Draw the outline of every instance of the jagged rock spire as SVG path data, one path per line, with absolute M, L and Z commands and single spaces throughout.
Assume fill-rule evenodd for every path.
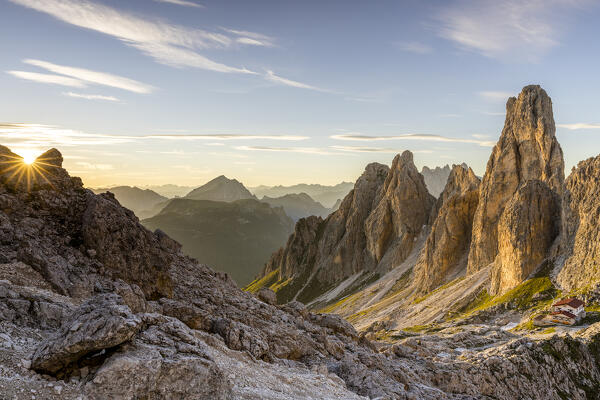
M 555 193 L 559 195 L 563 192 L 564 174 L 564 164 L 562 150 L 556 138 L 551 99 L 539 85 L 525 86 L 517 98 L 511 97 L 506 106 L 507 111 L 505 124 L 501 136 L 490 157 L 481 186 L 478 207 L 474 218 L 473 235 L 468 264 L 468 272 L 472 273 L 491 264 L 498 254 L 498 224 L 506 205 L 521 186 L 531 180 L 538 180 L 544 183 Z

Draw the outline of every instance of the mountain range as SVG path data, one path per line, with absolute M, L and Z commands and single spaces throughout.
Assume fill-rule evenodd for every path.
M 326 217 L 332 210 L 324 207 L 323 205 L 312 199 L 307 193 L 300 193 L 298 194 L 289 194 L 275 198 L 265 196 L 259 201 L 269 204 L 274 207 L 282 207 L 287 215 L 295 221 L 302 218 L 314 215 L 317 216 Z
M 369 164 L 337 211 L 325 218 L 314 216 L 299 219 L 286 245 L 274 253 L 262 276 L 242 292 L 229 277 L 183 254 L 180 244 L 158 229 L 153 232 L 142 226 L 132 211 L 121 206 L 112 193 L 95 194 L 62 168 L 62 153 L 52 148 L 28 166 L 5 146 L 0 146 L 0 394 L 7 399 L 243 399 L 493 399 L 559 399 L 596 400 L 600 384 L 600 257 L 599 192 L 600 156 L 584 160 L 565 178 L 561 148 L 555 136 L 551 99 L 539 86 L 526 86 L 518 97 L 508 99 L 506 123 L 481 180 L 465 165 L 452 166 L 445 188 L 437 199 L 428 192 L 424 178 L 416 169 L 410 151 L 395 157 L 391 165 Z M 536 327 L 532 317 L 566 296 L 577 296 L 588 310 L 581 326 Z M 237 207 L 240 201 L 284 217 L 283 212 L 251 198 L 228 203 L 177 198 L 168 204 L 180 214 L 196 215 L 196 205 Z
M 518 97 L 509 99 L 504 129 L 491 155 L 484 176 L 480 180 L 465 164 L 452 166 L 443 191 L 437 200 L 428 191 L 422 174 L 417 171 L 409 151 L 397 156 L 390 167 L 379 164 L 369 164 L 337 211 L 324 220 L 312 217 L 299 221 L 286 246 L 274 253 L 261 275 L 249 288 L 272 287 L 280 303 L 299 299 L 312 309 L 338 313 L 348 318 L 361 329 L 371 330 L 378 335 L 389 335 L 417 326 L 439 326 L 443 328 L 456 323 L 457 315 L 467 318 L 473 309 L 496 310 L 485 317 L 489 320 L 512 321 L 521 324 L 531 323 L 536 308 L 548 303 L 548 296 L 588 292 L 600 282 L 596 258 L 600 225 L 591 217 L 600 204 L 592 197 L 597 191 L 597 181 L 592 181 L 598 162 L 592 159 L 580 163 L 565 181 L 562 150 L 556 138 L 551 99 L 540 86 L 526 86 Z M 509 309 L 516 296 L 524 296 L 529 309 L 525 315 L 499 312 L 493 307 L 506 302 Z
M 250 191 L 256 196 L 260 198 L 265 196 L 270 197 L 281 197 L 290 194 L 297 194 L 304 193 L 310 196 L 311 198 L 320 203 L 325 207 L 333 207 L 338 200 L 344 198 L 352 188 L 353 184 L 349 182 L 344 182 L 331 186 L 316 184 L 300 184 L 289 186 L 261 186 L 249 188 Z

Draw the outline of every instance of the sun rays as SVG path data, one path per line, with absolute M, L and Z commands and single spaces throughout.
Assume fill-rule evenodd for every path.
M 24 187 L 29 191 L 36 185 L 43 184 L 47 184 L 52 187 L 54 186 L 48 178 L 52 173 L 52 169 L 57 168 L 56 161 L 58 161 L 56 156 L 46 153 L 36 158 L 36 152 L 28 150 L 26 151 L 21 151 L 22 156 L 11 152 L 0 155 L 0 174 L 7 182 L 19 187 Z

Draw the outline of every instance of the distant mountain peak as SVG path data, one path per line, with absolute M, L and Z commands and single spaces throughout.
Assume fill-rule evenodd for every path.
M 203 185 L 193 190 L 186 195 L 185 198 L 197 200 L 209 200 L 230 202 L 243 199 L 256 199 L 256 197 L 240 182 L 235 179 L 230 179 L 223 175 L 220 175 Z

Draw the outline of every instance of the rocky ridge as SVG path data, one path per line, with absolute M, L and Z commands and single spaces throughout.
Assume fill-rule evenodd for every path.
M 386 272 L 407 259 L 429 218 L 435 199 L 428 193 L 423 179 L 414 165 L 412 154 L 408 151 L 394 158 L 391 168 L 377 163 L 369 164 L 356 183 L 354 188 L 342 202 L 338 210 L 321 222 L 300 220 L 293 238 L 288 241 L 288 246 L 274 254 L 263 273 L 262 278 L 277 270 L 277 281 L 267 282 L 276 287 L 280 301 L 298 300 L 308 302 L 347 278 L 360 275 L 367 280 L 369 274 Z M 298 238 L 303 238 L 302 247 L 298 246 Z
M 567 191 L 565 205 L 565 213 L 567 217 L 567 228 L 565 234 L 568 251 L 564 256 L 564 263 L 558 276 L 558 282 L 566 289 L 570 290 L 578 288 L 583 284 L 600 281 L 600 156 L 580 162 L 573 170 L 565 182 Z
M 419 259 L 415 267 L 416 274 L 415 281 L 421 292 L 428 292 L 466 272 L 467 258 L 471 237 L 473 219 L 478 202 L 480 181 L 470 168 L 459 165 L 454 165 L 450 173 L 445 187 L 437 201 L 436 206 L 432 213 L 432 227 Z

